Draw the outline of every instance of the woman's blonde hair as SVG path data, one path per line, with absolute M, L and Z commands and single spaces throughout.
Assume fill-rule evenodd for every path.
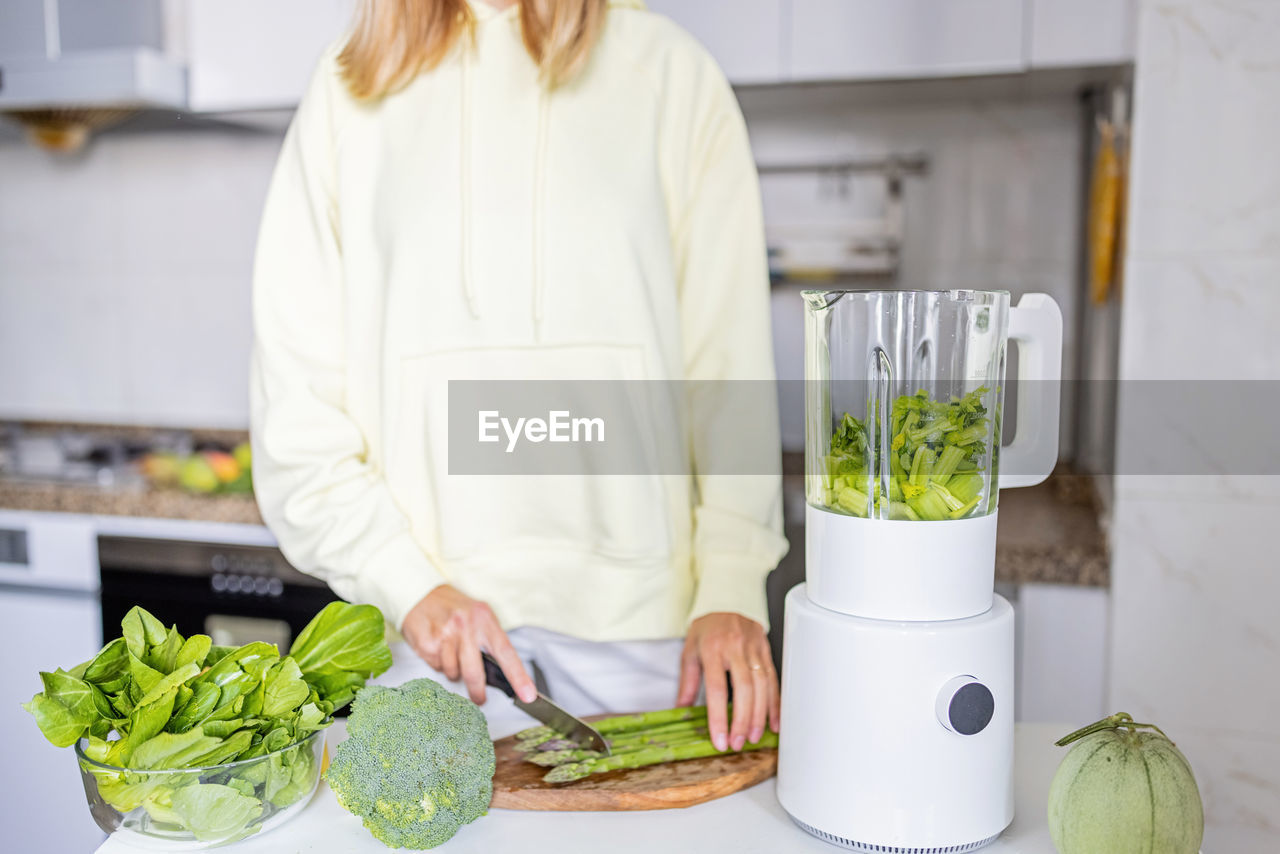
M 439 64 L 463 34 L 469 35 L 475 19 L 466 0 L 362 0 L 353 32 L 338 58 L 346 83 L 355 97 L 368 99 L 381 97 L 409 83 L 418 74 Z M 519 7 L 522 38 L 528 52 L 538 66 L 544 81 L 552 86 L 562 83 L 582 68 L 602 28 L 608 0 L 521 0 Z

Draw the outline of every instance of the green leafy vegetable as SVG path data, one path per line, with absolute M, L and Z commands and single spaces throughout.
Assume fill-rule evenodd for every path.
M 171 799 L 172 809 L 178 820 L 200 840 L 224 842 L 240 837 L 248 824 L 262 812 L 262 802 L 256 797 L 245 794 L 237 788 L 221 784 L 206 783 L 182 787 L 172 792 Z
M 128 648 L 124 638 L 118 638 L 110 643 L 93 659 L 85 665 L 81 677 L 107 694 L 115 694 L 125 686 L 130 677 Z
M 126 614 L 121 623 L 122 635 L 130 653 L 138 659 L 144 659 L 151 647 L 160 644 L 166 639 L 167 633 L 162 623 L 143 608 L 134 607 Z
M 291 658 L 285 658 L 273 666 L 264 681 L 264 695 L 261 713 L 264 717 L 278 717 L 289 713 L 309 697 L 311 689 L 303 677 L 297 662 Z
M 132 752 L 130 767 L 142 770 L 176 769 L 196 766 L 195 760 L 209 752 L 222 742 L 221 738 L 204 734 L 199 728 L 182 734 L 162 733 L 138 745 Z
M 50 673 L 40 673 L 44 689 L 42 693 L 35 696 L 24 708 L 32 714 L 49 741 L 60 747 L 69 746 L 88 733 L 91 726 L 102 714 L 94 698 L 95 687 L 60 670 Z
M 833 434 L 821 481 L 821 501 L 827 507 L 850 515 L 879 518 L 887 506 L 889 518 L 932 521 L 963 518 L 982 509 L 986 482 L 987 438 L 992 429 L 983 397 L 990 391 L 985 386 L 949 401 L 934 401 L 923 391 L 897 398 L 890 413 L 888 443 L 881 441 L 881 428 L 876 413 L 871 413 L 872 430 L 866 423 L 845 412 Z M 888 463 L 887 496 L 881 485 L 881 467 Z M 888 445 L 887 460 L 882 459 L 882 447 Z
M 326 606 L 295 639 L 290 650 L 290 657 L 296 661 L 307 682 L 339 707 L 348 704 L 364 683 L 357 675 L 368 672 L 381 673 L 391 666 L 391 652 L 383 641 L 384 623 L 380 610 L 371 605 L 350 605 L 335 601 Z
M 211 637 L 202 634 L 189 637 L 183 644 L 176 657 L 175 663 L 178 668 L 190 663 L 203 664 L 212 646 Z
M 262 819 L 310 794 L 320 774 L 308 737 L 331 724 L 333 711 L 345 705 L 366 681 L 391 666 L 381 613 L 372 606 L 334 602 L 324 608 L 299 636 L 290 655 L 282 657 L 275 645 L 257 642 L 238 647 L 216 646 L 208 635 L 185 637 L 141 608 L 132 608 L 121 622 L 121 636 L 107 644 L 94 658 L 71 669 L 40 673 L 43 690 L 24 706 L 50 742 L 62 748 L 82 741 L 86 769 L 96 781 L 98 796 L 124 815 L 134 811 L 168 830 L 187 831 L 200 840 L 227 842 L 254 831 Z M 197 774 L 164 774 L 190 768 L 211 769 Z M 260 764 L 222 765 L 267 756 Z

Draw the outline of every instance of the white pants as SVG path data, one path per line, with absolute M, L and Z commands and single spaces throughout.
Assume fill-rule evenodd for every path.
M 539 680 L 539 688 L 568 712 L 580 716 L 603 713 L 622 713 L 669 708 L 675 705 L 683 639 L 602 643 L 581 640 L 538 628 L 520 627 L 507 634 L 530 674 Z M 405 641 L 392 644 L 393 666 L 371 683 L 393 686 L 415 678 L 431 677 L 453 692 L 467 696 L 466 686 L 429 667 Z M 481 707 L 488 721 L 491 737 L 498 738 L 537 724 L 515 706 L 507 696 L 495 688 L 486 687 L 486 701 Z

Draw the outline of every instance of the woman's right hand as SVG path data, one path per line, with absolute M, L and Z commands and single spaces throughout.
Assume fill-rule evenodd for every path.
M 453 681 L 463 680 L 472 701 L 481 705 L 485 700 L 485 677 L 481 651 L 487 651 L 495 658 L 520 699 L 528 703 L 536 698 L 536 688 L 505 632 L 488 605 L 465 595 L 446 583 L 436 587 L 414 606 L 404 619 L 400 632 L 427 664 Z

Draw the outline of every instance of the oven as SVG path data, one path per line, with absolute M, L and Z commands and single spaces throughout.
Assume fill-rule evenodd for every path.
M 98 536 L 98 551 L 101 579 L 101 605 L 104 642 L 119 635 L 121 619 L 134 604 L 152 612 L 164 625 L 176 625 L 182 634 L 209 634 L 215 644 L 236 646 L 257 640 L 276 644 L 283 655 L 303 628 L 325 605 L 338 598 L 325 583 L 292 567 L 277 548 L 119 536 Z

